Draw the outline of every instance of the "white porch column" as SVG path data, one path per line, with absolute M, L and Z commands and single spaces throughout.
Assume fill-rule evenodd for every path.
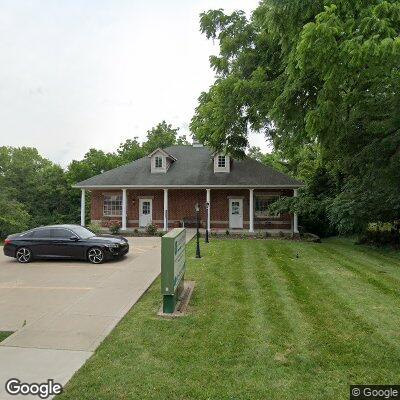
M 206 202 L 208 203 L 207 214 L 207 229 L 210 234 L 211 224 L 211 213 L 210 209 L 211 205 L 210 198 L 210 189 L 206 189 Z
M 168 231 L 168 189 L 164 189 L 164 231 Z
M 85 189 L 81 189 L 81 226 L 85 226 Z
M 298 217 L 297 213 L 294 213 L 293 222 L 293 232 L 294 234 L 298 234 L 299 233 L 298 226 Z M 293 196 L 296 197 L 297 197 L 298 193 L 298 191 L 297 189 L 293 189 Z
M 122 189 L 122 224 L 121 228 L 124 232 L 127 228 L 127 189 Z
M 254 232 L 254 189 L 249 189 L 250 193 L 249 210 L 249 215 L 250 221 L 249 228 L 249 232 L 252 233 Z

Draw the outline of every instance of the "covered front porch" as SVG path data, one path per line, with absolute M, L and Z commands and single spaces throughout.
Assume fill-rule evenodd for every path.
M 277 216 L 268 215 L 267 208 L 270 201 L 281 196 L 297 196 L 297 189 L 287 188 L 189 188 L 155 188 L 112 187 L 108 188 L 99 188 L 81 189 L 81 225 L 85 225 L 85 207 L 87 190 L 91 191 L 91 222 L 107 227 L 107 221 L 119 221 L 122 231 L 145 228 L 148 224 L 152 224 L 165 231 L 179 226 L 194 227 L 196 220 L 195 205 L 199 205 L 199 213 L 200 227 L 208 232 L 225 230 L 244 231 L 251 233 L 259 231 L 278 231 L 298 233 L 298 216 L 286 214 Z

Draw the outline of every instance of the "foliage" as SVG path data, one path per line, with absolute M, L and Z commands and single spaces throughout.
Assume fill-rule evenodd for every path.
M 283 158 L 280 153 L 276 151 L 269 153 L 262 153 L 260 147 L 250 147 L 247 153 L 247 156 L 256 160 L 281 172 L 285 173 L 289 173 L 289 169 L 287 163 Z
M 400 248 L 400 233 L 399 226 L 394 224 L 386 223 L 372 223 L 374 224 L 369 224 L 368 228 L 360 235 L 358 242 L 360 244 L 365 244 L 374 245 L 379 247 L 386 246 L 392 246 L 396 248 Z
M 121 221 L 119 220 L 106 220 L 108 221 L 103 221 L 102 225 L 108 228 L 111 234 L 115 235 L 119 234 L 121 227 Z
M 62 168 L 40 156 L 36 149 L 24 147 L 19 148 L 7 147 L 0 147 L 0 181 L 3 195 L 9 197 L 11 202 L 18 211 L 19 218 L 12 217 L 14 224 L 8 226 L 6 234 L 12 233 L 18 230 L 44 224 L 53 223 L 76 222 L 79 216 L 72 200 L 75 192 L 71 187 Z M 4 207 L 1 215 L 3 220 L 12 215 L 12 210 Z
M 68 167 L 68 174 L 70 182 L 77 182 L 82 181 L 91 177 L 102 173 L 106 171 L 114 168 L 120 165 L 120 160 L 116 154 L 112 153 L 106 153 L 101 150 L 91 148 L 84 156 L 84 158 L 80 161 L 73 160 Z
M 0 191 L 0 239 L 4 239 L 11 233 L 19 232 L 23 231 L 27 229 L 29 225 L 29 215 L 24 206 L 20 203 L 14 199 L 5 191 Z
M 129 163 L 138 159 L 146 155 L 142 146 L 139 142 L 137 136 L 132 139 L 128 139 L 123 143 L 121 143 L 117 151 L 118 156 L 119 158 L 118 163 L 121 165 Z
M 0 147 L 0 185 L 1 189 L 0 204 L 0 233 L 2 237 L 34 226 L 61 223 L 78 223 L 80 219 L 80 191 L 71 187 L 76 183 L 147 155 L 150 149 L 167 146 L 174 144 L 187 144 L 186 137 L 177 135 L 178 130 L 164 121 L 148 131 L 146 142 L 139 143 L 137 138 L 129 139 L 120 145 L 116 152 L 106 152 L 92 148 L 85 154 L 82 160 L 73 160 L 68 166 L 66 170 L 41 156 L 35 148 L 23 147 Z M 90 193 L 87 193 L 86 210 L 86 218 L 89 219 Z
M 97 235 L 101 233 L 101 225 L 97 223 L 92 223 L 88 224 L 87 228 L 95 234 Z
M 152 224 L 148 224 L 146 227 L 146 233 L 151 236 L 153 236 L 157 235 L 157 230 L 158 230 L 156 225 Z
M 184 145 L 188 144 L 185 136 L 177 137 L 179 128 L 173 128 L 171 124 L 168 124 L 164 121 L 158 124 L 158 125 L 147 132 L 147 139 L 143 145 L 143 149 L 146 155 L 149 154 L 158 148 L 163 148 L 171 146 L 175 144 L 180 144 Z
M 241 10 L 227 15 L 221 10 L 211 10 L 201 15 L 200 28 L 207 38 L 219 41 L 219 55 L 210 57 L 210 63 L 218 78 L 207 93 L 202 93 L 190 127 L 201 142 L 237 156 L 244 156 L 250 131 L 262 132 L 273 145 L 274 150 L 292 175 L 301 178 L 298 161 L 303 159 L 304 153 L 317 148 L 315 166 L 322 164 L 335 175 L 342 177 L 342 186 L 333 194 L 325 197 L 324 214 L 334 228 L 342 232 L 364 230 L 369 221 L 394 221 L 400 214 L 400 193 L 396 188 L 400 178 L 400 71 L 399 67 L 400 45 L 400 5 L 398 1 L 390 0 L 355 1 L 351 2 L 319 0 L 315 1 L 263 0 L 248 20 Z M 312 183 L 313 170 L 309 176 L 305 176 L 305 184 Z

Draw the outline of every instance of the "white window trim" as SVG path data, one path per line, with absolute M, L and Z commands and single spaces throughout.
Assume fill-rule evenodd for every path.
M 103 217 L 122 217 L 122 194 L 103 194 Z M 109 214 L 105 213 L 105 201 L 106 197 L 113 197 L 111 196 L 120 197 L 121 199 L 121 213 L 119 214 Z
M 230 156 L 223 154 L 217 154 L 215 155 L 214 156 L 214 173 L 229 173 L 230 171 Z M 224 158 L 224 166 L 220 166 L 219 162 L 220 160 L 220 158 Z
M 274 195 L 260 194 L 254 193 L 254 217 L 257 218 L 280 218 L 281 216 L 281 214 L 280 213 L 276 215 L 264 214 L 260 215 L 257 211 L 256 209 L 257 199 L 261 198 L 264 199 L 280 199 L 281 195 Z
M 154 158 L 154 168 L 157 169 L 162 169 L 164 164 L 164 157 L 159 155 L 156 155 Z M 161 165 L 159 166 L 157 165 L 157 161 L 158 161 L 161 160 Z
M 217 158 L 217 166 L 218 168 L 222 168 L 225 169 L 226 167 L 227 159 L 226 161 L 226 156 L 224 155 L 218 155 Z M 220 162 L 221 160 L 221 164 Z M 222 164 L 224 165 L 221 165 Z

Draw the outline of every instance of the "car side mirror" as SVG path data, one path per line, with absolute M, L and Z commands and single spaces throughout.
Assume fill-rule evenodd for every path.
M 72 241 L 77 241 L 80 239 L 76 236 L 71 236 L 70 239 Z

